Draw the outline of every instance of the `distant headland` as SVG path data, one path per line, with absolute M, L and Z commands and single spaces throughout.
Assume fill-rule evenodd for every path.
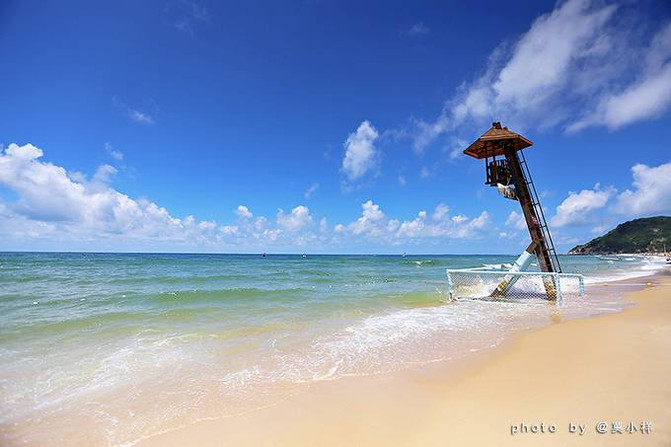
M 592 240 L 585 244 L 576 246 L 570 250 L 568 254 L 606 254 L 629 253 L 657 253 L 664 252 L 667 246 L 671 247 L 671 217 L 665 216 L 656 216 L 658 217 L 641 218 L 623 223 L 607 233 Z

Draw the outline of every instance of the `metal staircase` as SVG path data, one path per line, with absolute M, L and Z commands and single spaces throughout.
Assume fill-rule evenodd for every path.
M 538 224 L 548 252 L 550 260 L 554 268 L 554 272 L 561 273 L 562 271 L 561 267 L 552 238 L 544 214 L 543 208 L 541 204 L 527 163 L 523 151 L 518 151 L 520 162 L 523 169 L 522 172 L 524 179 L 524 183 L 526 184 L 531 197 L 531 204 L 539 221 Z

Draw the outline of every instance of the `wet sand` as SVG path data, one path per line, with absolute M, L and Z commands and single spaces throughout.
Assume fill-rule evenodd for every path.
M 495 349 L 478 353 L 459 363 L 437 363 L 402 372 L 372 377 L 354 377 L 315 384 L 307 391 L 274 406 L 238 416 L 201 422 L 143 440 L 140 446 L 346 446 L 549 445 L 671 445 L 671 286 L 671 276 L 667 274 L 627 281 L 637 288 L 649 281 L 655 285 L 626 295 L 635 305 L 620 313 L 558 323 L 545 328 L 522 333 Z M 599 422 L 607 423 L 607 433 L 599 434 L 596 429 Z M 641 433 L 641 423 L 651 423 L 650 434 Z M 613 423 L 621 422 L 622 433 L 611 433 Z M 630 422 L 635 424 L 637 431 L 629 434 Z M 513 430 L 524 431 L 524 423 L 530 432 L 513 434 Z M 570 423 L 576 424 L 576 433 L 569 432 Z M 544 427 L 546 433 L 530 433 L 535 427 L 539 432 Z M 580 425 L 584 426 L 584 434 L 580 435 Z

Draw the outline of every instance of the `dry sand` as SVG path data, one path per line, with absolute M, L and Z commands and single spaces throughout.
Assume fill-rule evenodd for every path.
M 655 286 L 627 295 L 636 305 L 621 313 L 559 323 L 546 328 L 521 334 L 499 348 L 473 357 L 460 365 L 438 363 L 399 373 L 375 377 L 356 377 L 314 385 L 310 390 L 272 407 L 239 416 L 202 422 L 145 440 L 141 446 L 395 446 L 449 446 L 604 445 L 671 446 L 671 276 L 660 275 L 654 278 Z M 511 434 L 511 425 L 521 423 L 529 426 L 545 424 L 546 433 Z M 569 423 L 586 425 L 584 435 L 569 432 Z M 608 423 L 608 434 L 598 434 L 595 427 L 600 422 Z M 623 434 L 611 433 L 611 423 L 622 422 Z M 641 422 L 651 422 L 651 434 L 640 433 Z M 640 430 L 631 434 L 626 430 L 631 421 Z M 552 423 L 556 426 L 556 433 L 546 432 Z

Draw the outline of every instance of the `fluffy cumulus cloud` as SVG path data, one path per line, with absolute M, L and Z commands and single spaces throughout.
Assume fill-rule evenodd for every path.
M 603 208 L 615 192 L 615 188 L 611 187 L 602 190 L 598 183 L 593 189 L 585 189 L 578 192 L 570 191 L 568 197 L 556 208 L 556 213 L 551 220 L 551 224 L 556 227 L 560 227 L 572 225 L 582 225 L 592 222 L 591 212 Z
M 657 166 L 648 166 L 644 164 L 636 164 L 631 168 L 632 178 L 632 186 L 620 193 L 612 186 L 603 189 L 598 183 L 591 189 L 584 189 L 578 192 L 571 191 L 556 209 L 555 213 L 550 222 L 553 227 L 566 227 L 593 224 L 592 232 L 599 233 L 624 219 L 671 213 L 671 161 Z M 523 222 L 522 216 L 512 211 L 505 225 L 515 227 L 517 222 Z
M 504 115 L 507 124 L 519 129 L 559 127 L 568 131 L 576 131 L 589 126 L 604 126 L 616 128 L 641 120 L 659 116 L 671 107 L 671 23 L 667 22 L 663 27 L 648 35 L 640 31 L 645 28 L 630 8 L 593 0 L 570 0 L 558 3 L 554 10 L 537 18 L 526 32 L 510 45 L 502 45 L 493 52 L 482 75 L 460 87 L 455 95 L 447 100 L 439 117 L 431 121 L 416 120 L 412 134 L 414 149 L 421 152 L 440 135 L 453 132 L 467 122 L 479 127 Z
M 255 215 L 247 205 L 239 205 L 232 211 L 233 223 L 219 224 L 214 221 L 199 221 L 193 216 L 175 217 L 166 209 L 149 200 L 132 198 L 112 187 L 118 169 L 108 164 L 100 165 L 92 175 L 71 171 L 44 160 L 44 151 L 30 144 L 22 146 L 11 144 L 0 155 L 0 190 L 12 192 L 2 195 L 0 201 L 0 245 L 23 241 L 23 248 L 48 247 L 76 247 L 80 249 L 166 249 L 171 250 L 190 249 L 218 251 L 238 251 L 278 249 L 290 249 L 298 247 L 320 248 L 325 251 L 338 250 L 338 246 L 361 247 L 383 247 L 427 241 L 429 245 L 439 245 L 451 238 L 479 238 L 491 221 L 487 211 L 472 219 L 460 214 L 451 216 L 446 204 L 439 204 L 432 212 L 420 211 L 413 219 L 405 220 L 389 217 L 376 202 L 369 200 L 361 204 L 361 215 L 349 223 L 340 223 L 330 228 L 325 216 L 314 217 L 307 205 L 297 205 L 288 212 L 279 209 L 274 220 Z
M 637 164 L 631 168 L 633 179 L 633 190 L 628 189 L 618 195 L 616 205 L 614 209 L 616 213 L 632 216 L 639 216 L 671 213 L 671 162 L 654 167 L 650 167 L 643 164 Z
M 5 214 L 17 219 L 35 221 L 59 235 L 75 234 L 79 238 L 90 238 L 107 235 L 123 234 L 132 237 L 170 239 L 178 233 L 198 228 L 198 224 L 191 218 L 181 220 L 170 216 L 167 210 L 147 200 L 135 200 L 109 187 L 108 182 L 117 170 L 109 165 L 100 166 L 91 180 L 78 173 L 69 173 L 63 168 L 47 162 L 40 161 L 43 155 L 42 150 L 30 144 L 20 146 L 11 143 L 0 157 L 0 184 L 5 185 L 17 195 L 18 199 L 10 204 L 3 204 Z
M 439 204 L 431 214 L 424 210 L 419 211 L 414 219 L 401 221 L 397 219 L 388 217 L 379 206 L 370 200 L 362 204 L 362 213 L 360 217 L 346 227 L 342 226 L 338 230 L 343 233 L 348 233 L 356 237 L 364 236 L 382 243 L 396 245 L 428 240 L 441 241 L 453 238 L 477 238 L 482 236 L 487 227 L 492 225 L 491 218 L 485 210 L 477 217 L 470 219 L 463 215 L 449 216 L 449 208 L 443 204 Z
M 309 208 L 302 205 L 293 208 L 290 214 L 285 214 L 282 209 L 279 210 L 277 216 L 277 222 L 280 227 L 290 232 L 298 232 L 303 230 L 312 225 L 313 221 Z
M 375 204 L 370 200 L 362 204 L 362 214 L 356 221 L 352 222 L 349 226 L 350 231 L 355 235 L 366 234 L 377 236 L 380 235 L 386 219 L 386 215 L 380 209 L 379 205 Z
M 527 228 L 526 222 L 523 215 L 515 211 L 511 211 L 505 223 L 506 226 L 512 229 L 519 230 L 523 230 Z
M 0 155 L 0 185 L 13 193 L 15 201 L 0 200 L 0 233 L 5 244 L 20 237 L 33 243 L 41 242 L 60 243 L 60 247 L 67 247 L 69 243 L 76 243 L 78 247 L 132 249 L 145 246 L 173 249 L 184 247 L 211 249 L 236 246 L 241 243 L 251 246 L 260 246 L 278 241 L 291 244 L 291 236 L 282 229 L 292 230 L 301 227 L 301 222 L 306 219 L 304 207 L 298 207 L 275 227 L 269 227 L 265 217 L 255 218 L 247 206 L 241 205 L 235 210 L 239 224 L 219 226 L 215 221 L 198 221 L 192 216 L 180 218 L 171 215 L 168 210 L 146 199 L 134 199 L 109 186 L 118 170 L 110 165 L 101 165 L 90 178 L 81 173 L 68 171 L 64 168 L 42 160 L 44 151 L 30 144 L 22 146 L 11 144 Z
M 245 219 L 251 219 L 253 216 L 253 214 L 246 205 L 240 205 L 235 209 L 235 214 L 239 217 Z
M 363 121 L 359 126 L 356 131 L 349 135 L 344 145 L 345 153 L 342 165 L 342 170 L 349 181 L 356 181 L 360 179 L 374 168 L 378 160 L 378 153 L 374 144 L 379 136 L 378 132 L 369 121 Z

